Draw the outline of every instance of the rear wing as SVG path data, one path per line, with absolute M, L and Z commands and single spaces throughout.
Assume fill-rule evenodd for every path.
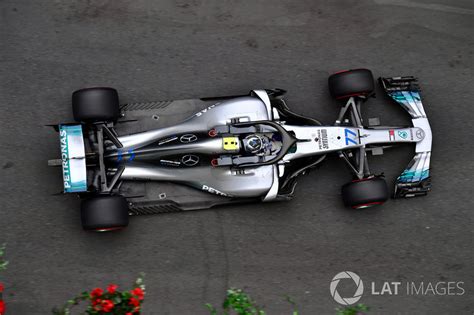
M 82 125 L 76 124 L 78 125 L 59 125 L 58 128 L 60 139 L 62 167 L 63 172 L 64 192 L 67 193 L 74 193 L 87 191 L 85 150 L 82 129 Z
M 430 164 L 432 140 L 432 135 L 430 126 L 421 99 L 420 91 L 417 79 L 411 76 L 405 77 L 392 77 L 379 79 L 382 86 L 388 95 L 399 104 L 408 112 L 412 119 L 413 126 L 422 128 L 413 136 L 423 140 L 417 142 L 415 150 L 416 154 L 409 164 L 396 181 L 394 194 L 394 198 L 421 196 L 427 194 L 431 189 Z

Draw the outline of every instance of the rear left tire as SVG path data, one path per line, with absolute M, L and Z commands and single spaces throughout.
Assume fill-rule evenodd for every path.
M 88 88 L 75 91 L 72 95 L 72 103 L 74 119 L 79 122 L 85 122 L 87 123 L 107 121 L 116 121 L 120 114 L 119 98 L 116 90 L 108 87 L 96 87 L 94 88 Z

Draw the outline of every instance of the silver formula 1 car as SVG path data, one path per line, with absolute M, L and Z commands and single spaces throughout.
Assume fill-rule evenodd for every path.
M 341 188 L 344 205 L 358 209 L 381 204 L 388 199 L 389 193 L 383 176 L 372 173 L 368 166 L 367 153 L 380 154 L 385 147 L 398 143 L 416 143 L 415 157 L 396 181 L 393 198 L 426 195 L 430 188 L 429 166 L 431 153 L 432 133 L 422 104 L 416 79 L 412 77 L 392 77 L 378 79 L 386 93 L 411 115 L 412 127 L 383 127 L 373 118 L 366 127 L 361 117 L 361 106 L 374 92 L 374 78 L 367 68 L 337 72 L 329 77 L 329 88 L 332 96 L 344 102 L 334 125 L 324 125 L 315 119 L 299 115 L 291 111 L 283 98 L 284 90 L 253 90 L 248 95 L 185 100 L 126 104 L 120 107 L 117 91 L 111 88 L 88 88 L 74 92 L 72 98 L 73 114 L 77 123 L 53 125 L 60 135 L 61 159 L 50 161 L 50 165 L 62 165 L 65 193 L 77 193 L 82 196 L 81 214 L 83 227 L 87 230 L 105 231 L 126 227 L 130 215 L 208 208 L 218 205 L 246 202 L 288 200 L 293 196 L 297 177 L 322 162 L 327 154 L 335 153 L 347 164 L 353 175 L 353 180 Z

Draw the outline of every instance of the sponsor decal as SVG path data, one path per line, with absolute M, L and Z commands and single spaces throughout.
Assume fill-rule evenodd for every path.
M 63 179 L 64 192 L 78 192 L 87 191 L 86 175 L 85 152 L 81 125 L 60 125 L 59 128 L 60 146 L 62 163 Z
M 423 130 L 422 129 L 418 129 L 415 134 L 417 138 L 421 140 L 422 139 L 425 137 L 425 134 Z
M 210 187 L 206 185 L 203 185 L 201 189 L 210 193 L 222 196 L 230 197 L 229 195 L 214 188 Z
M 162 145 L 176 140 L 179 138 L 177 136 L 173 136 L 168 138 L 163 139 L 158 142 L 158 145 Z
M 60 129 L 60 140 L 61 154 L 63 173 L 63 177 L 64 187 L 65 189 L 69 189 L 71 188 L 70 179 L 70 174 L 69 161 L 68 154 L 67 137 L 67 133 L 65 129 Z
M 319 129 L 317 133 L 318 133 L 317 139 L 321 141 L 318 141 L 320 151 L 321 150 L 325 150 L 329 149 L 328 137 L 327 133 L 327 129 Z
M 218 103 L 214 104 L 204 109 L 199 112 L 198 112 L 194 115 L 198 117 L 201 116 L 211 109 L 220 104 L 221 103 Z
M 391 141 L 395 141 L 395 135 L 394 130 L 389 130 L 389 140 Z
M 193 142 L 197 140 L 197 136 L 193 134 L 185 134 L 180 137 L 180 142 L 183 143 L 189 143 Z
M 408 135 L 408 133 L 407 132 L 403 130 L 400 130 L 397 132 L 400 138 L 401 137 L 403 139 L 407 139 Z
M 194 166 L 199 163 L 199 159 L 200 160 L 198 156 L 190 154 L 186 155 L 185 155 L 181 158 L 181 162 L 185 165 L 188 166 Z
M 166 160 L 162 159 L 161 161 L 160 159 L 160 163 L 165 165 L 172 166 L 180 166 L 181 164 L 181 162 L 177 161 L 170 160 Z

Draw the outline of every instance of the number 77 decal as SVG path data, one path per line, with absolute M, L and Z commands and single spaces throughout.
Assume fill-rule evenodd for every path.
M 357 134 L 349 129 L 344 129 L 345 135 L 345 141 L 346 145 L 349 145 L 351 143 L 355 145 L 358 145 L 358 143 L 355 139 L 357 138 Z

